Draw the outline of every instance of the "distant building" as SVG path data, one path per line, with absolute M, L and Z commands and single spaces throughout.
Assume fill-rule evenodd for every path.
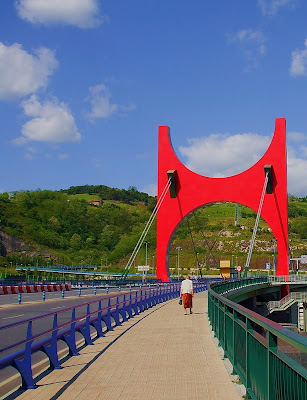
M 102 200 L 98 199 L 94 199 L 96 200 L 88 200 L 88 203 L 95 206 L 101 206 L 102 204 Z

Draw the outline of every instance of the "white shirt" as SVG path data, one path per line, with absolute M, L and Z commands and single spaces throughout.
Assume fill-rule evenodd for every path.
M 189 279 L 184 279 L 186 280 L 182 281 L 181 288 L 181 293 L 183 294 L 188 293 L 192 294 L 193 288 L 193 284 L 191 280 Z

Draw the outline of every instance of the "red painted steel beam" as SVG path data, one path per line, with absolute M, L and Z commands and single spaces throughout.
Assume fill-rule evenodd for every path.
M 272 193 L 266 193 L 261 214 L 270 227 L 277 241 L 278 259 L 276 275 L 288 275 L 288 227 L 287 194 L 286 147 L 286 122 L 284 118 L 278 118 L 275 123 L 275 131 L 270 146 L 258 162 L 244 172 L 233 176 L 222 178 L 213 178 L 200 175 L 188 169 L 178 158 L 173 149 L 170 138 L 170 130 L 168 126 L 159 126 L 158 165 L 158 197 L 160 196 L 168 180 L 168 171 L 174 171 L 176 197 L 167 194 L 157 214 L 157 278 L 165 282 L 169 281 L 168 262 L 168 254 L 172 236 L 183 219 L 196 209 L 211 202 L 226 201 L 239 203 L 248 207 L 257 212 L 265 177 L 264 167 L 271 165 Z

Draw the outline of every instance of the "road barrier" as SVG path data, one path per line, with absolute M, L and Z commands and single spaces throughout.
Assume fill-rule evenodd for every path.
M 5 294 L 31 293 L 47 291 L 49 292 L 60 291 L 64 289 L 67 291 L 71 290 L 71 285 L 70 283 L 66 283 L 64 284 L 50 284 L 46 285 L 42 284 L 26 285 L 22 285 L 14 286 L 16 285 L 6 286 L 0 286 L 0 295 Z
M 89 302 L 6 325 L 0 327 L 0 343 L 6 343 L 4 347 L 0 348 L 0 370 L 9 366 L 17 368 L 21 376 L 23 388 L 35 388 L 33 371 L 35 368 L 32 361 L 36 352 L 41 351 L 48 357 L 50 368 L 56 369 L 60 368 L 58 340 L 64 341 L 68 347 L 70 355 L 78 355 L 77 341 L 81 333 L 85 344 L 89 345 L 93 344 L 93 337 L 98 338 L 104 335 L 106 331 L 112 331 L 114 326 L 118 326 L 142 312 L 158 304 L 180 296 L 180 284 L 161 284 L 156 287 L 144 288 L 139 291 L 132 291 L 127 294 L 120 293 L 115 296 L 108 296 Z M 206 290 L 206 283 L 194 283 L 194 289 L 195 293 Z M 12 341 L 18 331 L 18 338 L 24 335 L 25 339 L 14 342 Z M 71 316 L 67 322 L 67 315 Z M 46 330 L 46 324 L 50 325 Z M 82 312 L 85 307 L 86 311 Z M 11 338 L 12 342 L 8 343 Z

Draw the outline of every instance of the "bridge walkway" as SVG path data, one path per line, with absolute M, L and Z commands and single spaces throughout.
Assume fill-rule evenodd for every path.
M 194 314 L 184 316 L 182 307 L 178 305 L 178 299 L 160 304 L 136 316 L 95 341 L 93 346 L 84 347 L 78 356 L 72 357 L 62 364 L 62 369 L 53 371 L 37 382 L 38 388 L 18 394 L 18 400 L 50 399 L 85 400 L 93 399 L 119 400 L 158 400 L 205 399 L 234 400 L 242 398 L 232 381 L 214 341 L 207 317 L 207 291 L 194 296 Z

